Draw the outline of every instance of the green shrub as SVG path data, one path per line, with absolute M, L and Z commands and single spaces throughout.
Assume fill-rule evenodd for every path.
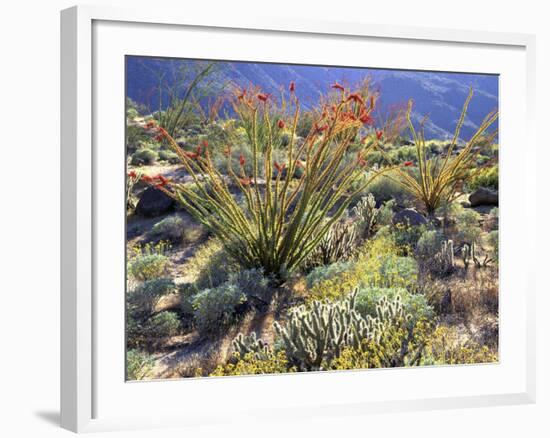
M 177 164 L 179 163 L 179 159 L 178 155 L 174 152 L 169 150 L 160 150 L 158 153 L 158 159 L 161 161 L 167 161 L 172 164 Z
M 382 226 L 388 226 L 392 224 L 393 215 L 394 215 L 395 200 L 391 200 L 387 201 L 377 210 L 376 221 L 377 225 Z
M 143 331 L 145 336 L 151 344 L 156 344 L 165 338 L 177 335 L 181 327 L 181 323 L 176 312 L 170 311 L 164 311 L 148 319 L 143 326 Z
M 402 224 L 401 223 L 395 225 L 393 229 L 394 237 L 396 244 L 403 249 L 405 253 L 409 254 L 416 248 L 418 241 L 422 235 L 428 228 L 424 225 L 414 226 Z
M 170 241 L 174 243 L 180 242 L 183 240 L 185 229 L 185 224 L 183 220 L 178 216 L 171 216 L 164 219 L 159 222 L 155 223 L 150 232 L 151 237 L 158 239 Z
M 273 289 L 273 279 L 264 275 L 263 269 L 249 269 L 229 274 L 228 282 L 235 285 L 248 297 L 255 297 L 264 300 L 270 300 Z
M 421 259 L 428 261 L 432 259 L 440 252 L 442 243 L 444 238 L 440 232 L 436 230 L 424 230 L 420 236 L 416 244 L 416 255 Z
M 457 237 L 461 243 L 479 243 L 482 231 L 479 225 L 480 219 L 479 213 L 472 209 L 463 209 L 457 214 L 456 223 Z
M 194 311 L 194 321 L 200 331 L 206 333 L 217 333 L 235 323 L 238 319 L 237 307 L 246 301 L 246 297 L 242 290 L 235 284 L 225 283 L 215 288 L 202 290 L 192 297 L 192 304 Z
M 474 176 L 470 180 L 468 183 L 468 187 L 470 191 L 474 191 L 481 187 L 498 190 L 498 166 L 494 166 L 488 167 L 475 172 Z
M 142 281 L 151 280 L 162 277 L 166 274 L 169 263 L 169 259 L 165 255 L 157 254 L 150 254 L 137 257 L 129 262 L 128 273 L 137 280 Z
M 499 231 L 497 230 L 492 230 L 488 235 L 488 241 L 493 257 L 496 261 L 498 261 L 499 253 Z
M 182 272 L 186 274 L 197 290 L 216 287 L 227 281 L 230 273 L 238 271 L 236 264 L 231 261 L 223 248 L 223 246 L 218 239 L 210 239 L 198 248 L 194 255 L 188 260 L 182 268 Z
M 176 286 L 171 278 L 156 278 L 145 281 L 137 285 L 134 290 L 130 291 L 128 294 L 127 300 L 129 307 L 129 311 L 135 314 L 144 314 L 148 315 L 152 313 L 160 298 L 165 295 L 176 292 Z
M 155 163 L 158 158 L 158 154 L 154 150 L 147 148 L 141 148 L 132 154 L 131 161 L 131 165 L 151 165 Z
M 434 311 L 423 294 L 412 294 L 403 288 L 386 288 L 366 287 L 358 290 L 356 298 L 356 310 L 365 317 L 369 314 L 372 318 L 376 316 L 376 307 L 381 298 L 384 297 L 391 301 L 399 296 L 403 305 L 405 313 L 411 315 L 410 324 L 414 324 L 421 319 L 431 320 L 434 316 Z
M 336 262 L 329 265 L 324 266 L 320 266 L 312 270 L 306 277 L 307 287 L 310 288 L 323 281 L 334 277 L 344 272 L 349 270 L 352 264 L 351 262 Z
M 392 172 L 388 172 L 387 175 L 382 175 L 374 180 L 368 187 L 367 191 L 373 195 L 378 202 L 386 202 L 392 200 L 400 204 L 404 203 L 408 197 L 408 195 L 399 182 L 395 181 L 396 175 Z
M 127 380 L 143 380 L 152 369 L 154 365 L 154 359 L 147 353 L 139 350 L 133 349 L 129 349 L 126 354 L 126 364 Z

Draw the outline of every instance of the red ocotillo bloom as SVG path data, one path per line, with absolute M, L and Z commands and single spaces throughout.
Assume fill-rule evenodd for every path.
M 360 115 L 359 119 L 362 123 L 366 125 L 370 125 L 374 123 L 374 119 L 366 112 L 364 112 Z
M 331 85 L 331 88 L 340 90 L 340 91 L 344 92 L 345 90 L 345 88 L 341 85 L 339 83 L 335 83 Z
M 150 129 L 156 126 L 156 122 L 153 120 L 151 120 L 147 122 L 145 126 L 146 129 Z
M 185 156 L 190 159 L 194 159 L 198 158 L 199 154 L 196 152 L 184 152 Z
M 296 92 L 295 91 L 295 82 L 293 81 L 291 81 L 289 85 L 289 91 L 292 93 Z
M 239 178 L 239 181 L 243 186 L 247 186 L 251 184 L 252 183 L 252 179 L 250 178 Z
M 412 166 L 413 164 L 413 162 L 411 161 L 407 161 L 403 163 L 403 166 L 408 167 Z
M 285 125 L 285 124 L 283 120 L 279 120 L 277 124 L 279 129 L 284 129 Z
M 277 163 L 279 162 L 274 162 L 274 166 L 278 173 L 282 173 L 286 166 L 286 164 L 285 163 L 281 164 Z
M 376 132 L 376 136 L 379 141 L 381 139 L 383 135 L 383 131 L 379 130 L 377 131 Z
M 361 105 L 364 105 L 364 101 L 361 95 L 357 93 L 353 93 L 348 96 L 347 101 L 353 101 Z
M 154 179 L 158 180 L 158 183 L 154 186 L 157 187 L 162 187 L 166 186 L 169 182 L 168 178 L 167 180 L 163 175 L 157 175 L 157 176 L 152 179 Z
M 150 183 L 154 180 L 153 179 L 152 177 L 148 175 L 143 175 L 141 179 L 146 182 L 149 183 Z
M 243 155 L 241 154 L 239 157 L 239 162 L 241 166 L 244 166 L 246 162 L 246 161 Z
M 257 98 L 261 101 L 265 103 L 269 98 L 270 95 L 269 94 L 261 93 L 257 95 Z
M 128 173 L 128 177 L 132 178 L 136 178 L 137 176 L 136 172 L 133 170 Z

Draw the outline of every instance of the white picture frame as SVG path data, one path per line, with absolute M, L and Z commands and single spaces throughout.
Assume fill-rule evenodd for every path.
M 536 154 L 534 134 L 534 68 L 535 38 L 531 35 L 389 26 L 358 23 L 313 22 L 305 20 L 266 18 L 228 22 L 214 15 L 194 16 L 183 12 L 155 10 L 149 11 L 80 5 L 61 12 L 61 393 L 61 427 L 77 432 L 205 424 L 208 420 L 205 410 L 208 405 L 210 416 L 214 411 L 218 422 L 230 421 L 232 416 L 266 418 L 272 415 L 284 415 L 295 418 L 348 414 L 360 415 L 371 412 L 395 412 L 417 409 L 433 409 L 531 403 L 535 401 L 535 327 L 534 292 L 535 272 L 528 264 L 519 262 L 513 255 L 505 255 L 501 267 L 515 265 L 514 272 L 501 270 L 502 279 L 515 284 L 520 292 L 504 309 L 518 309 L 517 324 L 510 318 L 502 320 L 501 341 L 511 338 L 511 328 L 517 326 L 513 347 L 518 364 L 498 377 L 514 384 L 490 387 L 483 393 L 438 390 L 437 395 L 418 397 L 412 388 L 410 392 L 395 390 L 390 397 L 356 397 L 345 402 L 345 393 L 313 394 L 315 402 L 305 397 L 292 406 L 285 406 L 284 398 L 277 399 L 276 387 L 299 385 L 312 389 L 322 380 L 329 387 L 350 388 L 362 383 L 363 371 L 324 374 L 191 380 L 183 382 L 125 383 L 122 375 L 104 377 L 106 354 L 99 355 L 105 339 L 97 325 L 98 314 L 107 301 L 97 299 L 97 288 L 101 283 L 101 265 L 105 260 L 98 233 L 102 218 L 97 208 L 106 190 L 97 187 L 99 167 L 103 178 L 115 178 L 95 152 L 95 142 L 104 134 L 94 124 L 101 123 L 102 115 L 97 112 L 104 105 L 95 88 L 103 70 L 93 63 L 106 49 L 101 39 L 111 38 L 112 56 L 119 56 L 129 45 L 123 38 L 113 39 L 111 34 L 102 37 L 94 26 L 103 23 L 114 25 L 148 28 L 150 32 L 175 31 L 179 28 L 220 34 L 232 30 L 245 37 L 249 32 L 261 39 L 263 34 L 316 38 L 347 38 L 359 44 L 363 41 L 383 41 L 388 44 L 427 45 L 453 44 L 467 50 L 482 49 L 514 53 L 522 62 L 514 64 L 521 82 L 516 84 L 515 97 L 507 104 L 519 106 L 516 130 L 524 128 L 522 147 L 526 154 Z M 195 415 L 184 414 L 184 406 L 171 412 L 149 407 L 148 415 L 110 414 L 103 415 L 106 383 L 121 378 L 120 387 L 131 388 L 131 394 L 106 394 L 117 405 L 122 400 L 115 397 L 150 398 L 170 390 L 172 394 L 185 383 L 190 391 L 203 391 L 211 396 L 225 391 L 253 391 L 260 387 L 275 393 L 273 406 L 258 410 L 246 405 L 232 412 L 224 412 L 205 396 L 194 401 Z M 536 228 L 534 211 L 518 208 L 519 212 L 502 213 L 503 224 L 511 229 L 518 219 L 528 223 L 520 242 L 513 239 L 512 233 L 502 238 L 509 248 L 518 248 L 522 245 L 534 246 Z M 503 184 L 510 189 L 502 201 L 507 206 L 507 195 L 527 202 L 535 197 L 536 187 L 534 171 L 520 162 L 516 176 L 520 181 L 515 186 Z M 459 387 L 461 378 L 489 380 L 500 368 L 465 367 L 453 374 Z M 388 379 L 388 370 L 369 370 L 369 382 L 405 378 L 408 370 L 398 370 Z M 427 368 L 415 373 L 415 380 L 429 379 L 431 373 L 439 373 L 444 380 L 450 371 Z M 506 69 L 509 59 L 503 54 L 495 69 Z M 507 182 L 506 166 L 507 157 L 503 154 L 501 181 Z M 502 125 L 513 118 L 505 112 L 501 118 Z M 454 59 L 454 68 L 460 72 L 461 59 Z M 114 323 L 107 328 L 120 331 L 124 328 Z M 511 139 L 517 134 L 510 128 L 506 134 Z M 509 361 L 502 361 L 497 365 L 505 369 Z M 111 311 L 123 313 L 123 307 Z

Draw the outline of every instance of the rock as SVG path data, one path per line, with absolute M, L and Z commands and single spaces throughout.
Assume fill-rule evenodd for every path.
M 465 208 L 471 208 L 472 206 L 470 202 L 465 200 L 460 202 L 460 205 Z
M 480 188 L 469 195 L 469 199 L 471 207 L 475 207 L 479 206 L 484 205 L 498 206 L 498 192 L 485 188 Z
M 410 209 L 405 209 L 398 212 L 394 214 L 392 221 L 393 225 L 402 224 L 413 226 L 426 225 L 428 222 L 426 218 L 421 214 L 417 211 L 409 208 Z
M 161 215 L 173 209 L 175 204 L 175 201 L 161 191 L 153 187 L 148 187 L 142 194 L 136 207 L 136 214 L 148 217 L 153 217 Z

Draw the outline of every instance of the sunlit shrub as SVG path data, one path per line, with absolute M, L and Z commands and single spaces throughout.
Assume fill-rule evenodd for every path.
M 131 260 L 128 266 L 128 273 L 137 280 L 142 281 L 151 280 L 162 277 L 166 274 L 169 264 L 169 259 L 165 255 L 159 254 L 150 254 L 146 255 L 143 255 Z
M 498 262 L 499 252 L 499 231 L 497 230 L 492 230 L 488 235 L 488 242 L 491 249 L 492 255 L 494 260 Z
M 152 313 L 161 297 L 168 294 L 176 292 L 176 286 L 171 278 L 155 278 L 138 284 L 134 289 L 128 292 L 127 300 L 129 309 L 132 313 L 138 313 L 148 315 Z
M 276 374 L 297 371 L 294 367 L 290 366 L 284 351 L 269 352 L 267 357 L 258 358 L 254 353 L 249 353 L 241 358 L 237 353 L 228 364 L 219 366 L 215 371 L 209 375 L 214 376 L 230 376 L 243 375 L 266 374 Z
M 154 358 L 147 353 L 146 352 L 134 349 L 129 349 L 126 354 L 126 364 L 127 380 L 141 380 L 147 377 L 147 375 L 152 369 L 154 365 Z
M 242 290 L 235 284 L 225 283 L 215 288 L 202 290 L 192 297 L 192 304 L 194 311 L 194 322 L 202 333 L 216 333 L 231 325 L 237 321 L 239 316 L 237 308 L 246 301 L 246 297 Z
M 166 150 L 160 150 L 158 153 L 158 159 L 161 161 L 166 161 L 172 164 L 176 164 L 179 162 L 179 158 L 177 154 L 172 151 Z
M 155 163 L 158 158 L 157 152 L 151 149 L 147 148 L 141 148 L 132 154 L 131 161 L 131 165 L 151 165 Z
M 248 297 L 253 297 L 258 298 L 261 300 L 269 300 L 273 286 L 273 280 L 265 275 L 262 269 L 249 269 L 229 274 L 228 278 L 228 282 L 237 286 Z
M 479 243 L 482 231 L 480 227 L 480 215 L 474 209 L 463 209 L 456 216 L 456 222 L 457 237 L 460 242 L 473 243 Z
M 160 239 L 177 243 L 182 242 L 185 230 L 185 225 L 183 220 L 178 216 L 170 216 L 154 224 L 150 232 L 151 237 L 156 239 Z
M 482 168 L 475 171 L 472 176 L 468 183 L 468 188 L 472 191 L 474 191 L 481 187 L 497 190 L 499 185 L 498 166 L 494 166 L 490 167 Z
M 455 327 L 443 326 L 439 326 L 428 339 L 422 364 L 432 365 L 451 364 L 470 364 L 489 363 L 498 361 L 498 353 L 485 346 L 480 345 L 471 339 L 462 340 L 460 335 Z
M 344 262 L 336 262 L 329 265 L 324 266 L 320 266 L 314 269 L 307 275 L 306 280 L 308 288 L 311 288 L 323 281 L 334 277 L 342 273 L 347 271 L 351 269 L 352 263 L 350 262 Z
M 181 325 L 180 321 L 176 312 L 170 311 L 165 311 L 155 315 L 147 320 L 144 325 L 143 328 L 145 335 L 153 344 L 160 342 L 165 338 L 177 335 L 180 329 Z

